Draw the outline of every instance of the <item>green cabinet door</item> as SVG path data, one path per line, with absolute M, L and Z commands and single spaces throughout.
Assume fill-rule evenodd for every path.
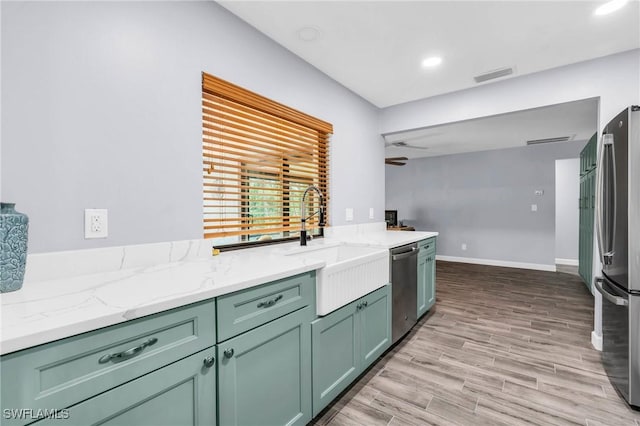
M 87 426 L 91 425 L 128 426 L 161 426 L 216 425 L 216 380 L 215 357 L 215 348 L 211 347 L 139 378 L 70 407 L 66 415 L 58 411 L 58 419 L 52 418 L 42 420 L 36 423 L 37 426 L 54 425 L 72 425 Z M 68 418 L 60 420 L 63 416 Z
M 248 426 L 252 425 L 263 426 L 304 425 L 311 419 L 311 339 L 310 325 L 311 307 L 306 307 L 221 343 L 218 346 L 218 385 L 219 425 Z
M 339 394 L 351 384 L 360 374 L 391 346 L 391 310 L 392 302 L 391 285 L 386 285 L 381 288 L 329 314 L 314 321 L 312 327 L 313 415 L 317 415 Z
M 436 300 L 435 267 L 435 252 L 429 252 L 425 253 L 420 253 L 418 259 L 417 302 L 417 317 L 419 318 L 434 306 Z
M 425 267 L 425 276 L 426 284 L 425 289 L 426 309 L 427 311 L 432 308 L 435 304 L 436 300 L 436 286 L 435 271 L 436 273 L 435 264 L 435 253 L 429 255 L 426 262 Z
M 365 296 L 361 299 L 360 320 L 360 327 L 361 333 L 360 344 L 360 348 L 362 363 L 362 370 L 372 364 L 391 344 L 391 309 L 392 303 L 391 288 L 390 284 Z
M 427 262 L 428 254 L 425 252 L 420 252 L 418 256 L 417 265 L 417 318 L 419 318 L 426 313 L 428 309 L 427 304 Z
M 579 262 L 578 271 L 589 291 L 593 293 L 592 285 L 594 244 L 595 198 L 597 151 L 597 136 L 595 133 L 580 154 L 581 164 L 579 215 Z
M 352 382 L 357 378 L 361 370 L 361 351 L 358 337 L 360 324 L 359 312 L 360 300 L 356 301 L 312 322 L 312 367 L 313 389 L 313 413 L 314 417 Z

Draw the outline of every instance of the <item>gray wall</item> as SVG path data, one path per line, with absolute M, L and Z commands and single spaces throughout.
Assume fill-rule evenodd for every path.
M 555 255 L 556 259 L 573 260 L 577 262 L 579 249 L 579 208 L 580 184 L 579 180 L 580 166 L 580 158 L 567 159 L 557 160 L 555 168 L 556 184 L 556 219 L 555 228 L 556 236 L 555 249 Z
M 334 124 L 331 152 L 331 224 L 344 224 L 344 209 L 351 206 L 355 211 L 355 223 L 369 222 L 368 209 L 374 207 L 376 221 L 383 221 L 384 193 L 384 147 L 378 131 L 379 110 L 212 2 L 2 2 L 2 125 L 1 200 L 17 203 L 17 209 L 30 215 L 30 253 L 196 238 L 202 237 L 201 164 L 201 71 L 210 73 Z M 109 208 L 109 238 L 105 240 L 83 240 L 83 213 L 85 208 Z
M 397 209 L 399 218 L 419 230 L 438 231 L 438 255 L 548 265 L 554 265 L 555 258 L 555 160 L 559 158 L 576 157 L 586 141 L 505 149 L 410 160 L 404 167 L 386 166 L 386 209 Z M 534 191 L 540 189 L 544 191 L 543 196 L 536 196 Z M 531 212 L 531 204 L 537 204 L 538 212 Z M 464 252 L 461 247 L 464 242 L 468 249 Z

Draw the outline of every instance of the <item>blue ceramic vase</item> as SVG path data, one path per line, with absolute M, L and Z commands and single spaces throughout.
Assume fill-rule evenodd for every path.
M 0 292 L 3 293 L 17 290 L 22 287 L 25 272 L 27 253 L 28 229 L 28 219 L 27 215 L 15 211 L 15 203 L 0 203 Z

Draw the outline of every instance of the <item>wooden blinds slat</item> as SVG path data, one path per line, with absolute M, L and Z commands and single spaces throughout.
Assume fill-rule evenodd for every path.
M 329 165 L 328 157 L 330 136 L 333 130 L 332 125 L 203 72 L 202 77 L 202 141 L 204 232 L 205 238 L 239 237 L 234 243 L 254 239 L 263 234 L 277 235 L 282 238 L 291 237 L 301 226 L 301 211 L 300 200 L 303 192 L 310 185 L 316 185 L 323 193 L 326 207 L 328 203 Z M 320 206 L 315 193 L 310 193 L 306 211 L 311 213 Z M 319 228 L 318 215 L 307 220 L 307 229 Z
M 203 72 L 202 75 L 202 86 L 204 91 L 224 97 L 251 107 L 257 110 L 265 112 L 284 119 L 324 133 L 333 134 L 333 127 L 331 124 L 264 97 L 219 78 Z

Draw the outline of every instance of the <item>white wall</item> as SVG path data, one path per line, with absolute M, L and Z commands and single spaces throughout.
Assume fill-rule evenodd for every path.
M 614 116 L 629 105 L 638 103 L 640 99 L 640 48 L 594 60 L 583 62 L 523 76 L 481 85 L 474 88 L 390 107 L 383 109 L 381 116 L 381 133 L 387 133 L 458 121 L 590 98 L 600 97 L 600 114 L 599 121 L 601 129 Z
M 640 48 L 594 60 L 583 62 L 533 74 L 482 85 L 475 88 L 395 106 L 383 109 L 381 115 L 381 128 L 383 133 L 412 129 L 468 119 L 595 97 L 599 98 L 599 134 L 608 121 L 629 105 L 640 104 Z M 601 295 L 596 292 L 595 299 L 594 332 L 593 338 L 596 346 L 602 335 Z M 600 271 L 597 256 L 594 262 L 594 276 Z M 594 242 L 594 253 L 598 252 Z
M 578 256 L 579 230 L 579 207 L 580 185 L 579 175 L 580 173 L 580 158 L 567 159 L 556 160 L 555 165 L 555 202 L 556 206 L 555 217 L 555 253 L 556 263 L 570 264 L 574 261 L 577 266 Z
M 330 217 L 332 225 L 344 224 L 344 208 L 355 208 L 355 223 L 369 222 L 368 209 L 374 206 L 376 222 L 383 221 L 384 197 L 384 148 L 378 129 L 378 109 L 318 71 L 213 2 L 2 2 L 2 139 L 1 182 L 2 200 L 17 203 L 17 208 L 30 216 L 29 252 L 39 252 L 198 238 L 202 237 L 201 164 L 201 76 L 202 70 L 332 123 Z M 109 209 L 109 238 L 105 240 L 83 240 L 83 209 L 91 207 Z

